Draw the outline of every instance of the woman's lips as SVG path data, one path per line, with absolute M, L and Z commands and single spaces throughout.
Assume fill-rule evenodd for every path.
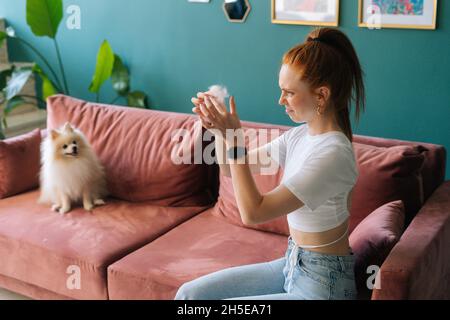
M 289 109 L 285 109 L 286 113 L 289 113 L 293 111 Z

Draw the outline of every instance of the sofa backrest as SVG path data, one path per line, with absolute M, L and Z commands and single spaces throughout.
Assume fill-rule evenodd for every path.
M 176 148 L 177 142 L 172 140 L 171 133 L 179 129 L 184 129 L 192 136 L 205 132 L 196 115 L 162 111 L 148 110 L 91 103 L 61 95 L 56 95 L 48 99 L 48 129 L 58 128 L 67 120 L 83 131 L 99 156 L 106 169 L 110 190 L 113 196 L 130 201 L 152 200 L 161 205 L 202 205 L 213 202 L 218 197 L 212 213 L 224 217 L 234 224 L 243 225 L 239 213 L 235 199 L 231 179 L 220 175 L 218 165 L 196 164 L 176 164 L 171 161 L 171 154 Z M 363 219 L 374 210 L 385 203 L 396 200 L 404 200 L 407 226 L 419 209 L 437 186 L 444 180 L 446 151 L 443 146 L 426 143 L 354 135 L 353 145 L 360 175 L 353 191 L 351 212 L 350 231 Z M 266 129 L 269 141 L 293 127 L 246 121 L 241 121 L 244 129 L 258 133 L 258 129 Z M 283 172 L 279 167 L 273 175 L 254 175 L 258 188 L 264 193 L 274 189 L 280 183 Z M 250 228 L 289 235 L 286 216 Z M 247 140 L 247 145 L 255 145 L 254 138 L 260 143 L 258 136 L 254 136 L 251 140 Z M 208 143 L 203 141 L 202 148 Z M 189 144 L 188 149 L 195 148 Z M 273 131 L 279 134 L 270 135 Z
M 110 193 L 113 197 L 130 201 L 152 201 L 155 205 L 172 206 L 192 206 L 213 204 L 214 200 L 210 188 L 214 183 L 213 176 L 217 174 L 214 168 L 205 164 L 177 164 L 172 161 L 172 152 L 179 149 L 180 142 L 172 139 L 172 133 L 182 128 L 191 136 L 203 131 L 201 124 L 195 115 L 191 115 L 169 112 L 99 104 L 88 102 L 62 95 L 56 95 L 48 98 L 48 105 L 47 130 L 58 128 L 68 121 L 83 132 L 92 146 L 105 168 Z M 194 145 L 190 144 L 186 147 L 194 154 Z
M 407 146 L 403 145 L 388 147 L 380 147 L 353 142 L 353 147 L 358 167 L 359 174 L 353 190 L 351 205 L 350 233 L 365 218 L 372 212 L 386 203 L 397 200 L 403 200 L 405 211 L 405 226 L 409 223 L 424 203 L 423 187 L 421 173 L 423 166 L 427 149 L 420 145 L 414 146 Z

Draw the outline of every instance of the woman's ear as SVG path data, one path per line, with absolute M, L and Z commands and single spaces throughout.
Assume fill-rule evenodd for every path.
M 331 93 L 330 89 L 326 86 L 324 86 L 317 88 L 315 91 L 317 95 L 318 103 L 321 105 L 326 105 L 330 98 L 331 94 Z

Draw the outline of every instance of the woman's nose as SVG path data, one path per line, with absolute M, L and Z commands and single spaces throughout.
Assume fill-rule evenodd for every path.
M 285 105 L 285 100 L 282 94 L 279 99 L 279 102 L 277 102 L 281 105 Z

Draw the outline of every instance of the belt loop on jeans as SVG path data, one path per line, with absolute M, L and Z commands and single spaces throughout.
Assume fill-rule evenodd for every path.
M 299 254 L 299 250 L 300 248 L 294 242 L 294 246 L 291 252 L 291 257 L 290 255 L 289 260 L 288 265 L 289 263 L 288 279 L 289 283 L 288 284 L 288 288 L 287 292 L 290 293 L 290 290 L 292 286 L 292 282 L 293 280 L 292 278 L 294 270 L 296 266 L 297 260 Z
M 345 263 L 341 257 L 338 257 L 339 264 L 340 266 L 341 272 L 345 272 L 346 271 L 346 267 Z

